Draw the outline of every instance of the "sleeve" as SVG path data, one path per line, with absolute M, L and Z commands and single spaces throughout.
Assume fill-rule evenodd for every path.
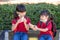
M 38 21 L 37 26 L 39 29 L 40 27 L 40 23 Z
M 12 24 L 16 24 L 16 21 L 14 20 L 12 20 Z
M 31 23 L 31 22 L 30 18 L 27 18 L 27 24 Z
M 50 21 L 47 26 L 48 30 L 51 30 L 52 28 L 52 23 Z

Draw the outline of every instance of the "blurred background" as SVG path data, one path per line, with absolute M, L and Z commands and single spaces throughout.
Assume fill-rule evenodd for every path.
M 13 4 L 22 3 L 26 4 L 25 3 L 33 4 L 32 3 L 36 4 L 37 3 L 43 3 L 46 2 L 44 3 L 56 4 L 54 5 L 60 4 L 60 0 L 0 0 L 0 4 Z
M 26 7 L 27 12 L 27 16 L 29 16 L 31 20 L 32 24 L 36 24 L 39 20 L 38 16 L 39 18 L 39 12 L 41 12 L 41 10 L 45 9 L 49 10 L 52 15 L 53 13 L 54 20 L 57 26 L 57 34 L 55 38 L 55 40 L 60 40 L 60 0 L 0 0 L 0 40 L 4 40 L 2 39 L 6 40 L 4 39 L 5 37 L 5 32 L 7 31 L 9 36 L 8 37 L 7 36 L 8 40 L 12 40 L 13 32 L 11 30 L 11 21 L 13 18 L 13 14 L 15 10 L 17 4 L 21 4 L 21 3 L 25 5 Z M 29 33 L 28 31 L 29 35 L 29 40 L 38 40 L 38 36 L 39 32 L 37 31 L 38 32 L 33 31 L 30 29 Z M 37 19 L 36 20 L 36 18 L 37 18 Z
M 32 4 L 32 3 L 36 4 L 37 3 L 48 3 L 57 5 L 60 4 L 60 0 L 0 0 L 0 4 L 15 4 L 19 3 L 17 4 L 24 3 L 24 4 L 27 3 Z

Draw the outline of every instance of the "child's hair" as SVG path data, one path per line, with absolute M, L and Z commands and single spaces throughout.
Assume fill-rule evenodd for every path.
M 49 19 L 54 21 L 54 17 L 51 13 L 50 17 L 51 18 Z
M 21 12 L 25 12 L 26 10 L 25 6 L 22 4 L 18 5 L 17 4 L 16 11 Z
M 41 15 L 50 16 L 50 12 L 47 10 L 43 10 L 42 12 L 41 10 L 40 17 Z
M 16 6 L 16 10 L 14 13 L 14 18 L 17 18 L 18 16 L 18 14 L 16 12 L 25 12 L 26 10 L 25 6 L 23 4 L 19 4 Z
M 42 15 L 49 16 L 49 20 L 54 20 L 54 18 L 52 14 L 49 14 L 51 13 L 47 10 L 43 10 L 42 12 L 41 10 L 40 17 Z

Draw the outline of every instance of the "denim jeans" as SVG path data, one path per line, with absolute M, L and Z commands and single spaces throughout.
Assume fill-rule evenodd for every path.
M 53 40 L 51 36 L 49 35 L 41 35 L 39 38 L 39 40 Z
M 13 40 L 28 40 L 28 34 L 23 32 L 16 32 L 15 34 L 14 32 Z

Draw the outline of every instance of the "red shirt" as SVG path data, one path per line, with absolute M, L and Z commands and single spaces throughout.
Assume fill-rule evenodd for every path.
M 14 32 L 27 32 L 26 28 L 25 27 L 24 22 L 22 22 L 18 24 L 16 30 L 15 28 Z M 18 18 L 12 20 L 12 24 L 16 24 L 16 20 L 20 19 Z M 27 24 L 31 23 L 30 22 L 30 19 L 27 17 L 26 16 Z
M 39 36 L 44 35 L 42 34 L 47 34 L 52 35 L 51 32 L 52 26 L 51 21 L 49 21 L 47 26 L 45 25 L 47 24 L 42 22 L 41 26 L 39 21 L 37 24 L 38 29 L 39 28 L 44 28 L 42 29 L 47 28 L 48 28 L 48 31 L 46 32 L 42 32 L 41 30 Z

